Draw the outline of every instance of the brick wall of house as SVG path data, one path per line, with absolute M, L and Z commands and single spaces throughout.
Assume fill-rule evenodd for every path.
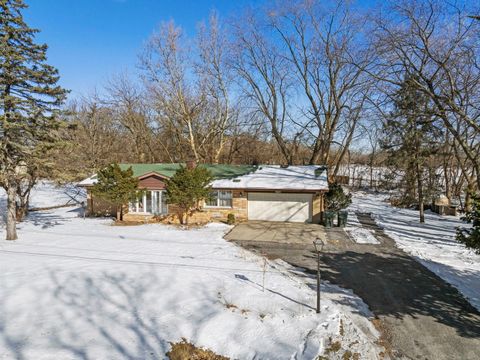
M 188 220 L 189 224 L 205 224 L 211 221 L 211 217 L 210 213 L 203 210 L 204 209 L 198 209 L 200 210 L 195 210 L 191 212 Z M 178 215 L 177 206 L 174 204 L 170 204 L 168 207 L 168 215 L 163 217 L 159 217 L 158 220 L 164 223 L 176 224 L 180 223 Z
M 154 216 L 155 215 L 149 214 L 129 213 L 127 208 L 126 212 L 127 211 L 123 216 L 124 221 L 131 222 L 151 222 L 155 221 Z
M 232 190 L 232 208 L 203 207 L 203 211 L 208 212 L 213 220 L 226 220 L 230 213 L 234 214 L 236 221 L 246 221 L 248 217 L 248 209 L 247 192 L 242 190 Z
M 235 190 L 232 193 L 232 208 L 213 208 L 205 207 L 205 203 L 202 203 L 200 209 L 192 212 L 189 218 L 189 224 L 204 224 L 213 221 L 226 221 L 229 213 L 235 214 L 236 221 L 246 221 L 248 209 L 247 194 L 245 191 Z M 156 217 L 152 215 L 139 214 L 133 213 L 126 213 L 123 220 L 130 221 L 146 222 L 159 221 L 165 223 L 171 223 L 178 224 L 179 222 L 177 212 L 176 204 L 168 204 L 168 215 Z

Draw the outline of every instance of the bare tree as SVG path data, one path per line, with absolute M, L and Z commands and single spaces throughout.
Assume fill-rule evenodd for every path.
M 299 148 L 299 141 L 309 147 L 310 152 L 306 161 L 310 164 L 320 163 L 334 165 L 333 175 L 337 175 L 338 165 L 346 155 L 363 112 L 368 88 L 368 79 L 362 70 L 367 59 L 359 36 L 360 22 L 341 1 L 331 7 L 323 3 L 308 1 L 282 2 L 274 8 L 270 8 L 256 16 L 250 14 L 241 19 L 242 25 L 236 27 L 237 54 L 235 65 L 239 74 L 244 80 L 246 93 L 270 122 L 272 133 L 287 161 L 291 163 L 294 157 L 293 150 Z M 335 148 L 335 156 L 331 155 Z
M 252 115 L 254 119 L 258 113 L 269 122 L 271 132 L 286 163 L 291 165 L 294 160 L 294 147 L 289 146 L 289 138 L 294 130 L 290 126 L 290 119 L 288 99 L 294 95 L 290 92 L 292 77 L 291 79 L 289 64 L 280 52 L 277 45 L 271 41 L 265 33 L 267 26 L 263 19 L 252 12 L 248 12 L 237 22 L 233 24 L 233 33 L 235 37 L 231 59 L 231 65 L 238 77 L 245 99 L 245 103 L 252 105 Z
M 231 103 L 232 76 L 231 71 L 227 63 L 228 52 L 228 42 L 225 35 L 226 31 L 221 25 L 218 17 L 216 13 L 212 13 L 209 19 L 209 23 L 200 23 L 197 39 L 197 44 L 200 54 L 195 68 L 197 75 L 201 80 L 206 93 L 206 99 L 207 105 L 203 114 L 204 120 L 204 136 L 199 145 L 205 157 L 209 162 L 218 163 L 225 146 L 227 133 L 235 123 L 238 116 L 238 110 L 233 107 Z
M 380 142 L 382 131 L 381 124 L 376 121 L 369 121 L 368 123 L 362 124 L 361 129 L 361 134 L 363 139 L 366 140 L 366 145 L 368 148 L 368 155 L 367 162 L 369 170 L 369 176 L 370 188 L 372 189 L 376 188 L 378 184 L 377 182 L 378 178 L 375 176 L 374 178 L 374 170 L 379 164 L 379 160 Z
M 354 17 L 347 6 L 342 2 L 335 3 L 333 7 L 315 2 L 303 1 L 282 7 L 283 11 L 270 13 L 271 26 L 279 33 L 288 52 L 286 56 L 293 67 L 299 89 L 308 105 L 300 110 L 306 119 L 302 125 L 310 134 L 313 140 L 311 157 L 309 163 L 333 164 L 334 168 L 333 175 L 337 173 L 339 164 L 345 156 L 353 137 L 359 119 L 364 108 L 367 90 L 366 85 L 367 79 L 363 76 L 362 65 L 366 61 L 358 36 L 360 32 L 359 19 Z M 331 159 L 331 150 L 334 145 L 338 146 L 337 156 Z
M 392 90 L 399 87 L 406 73 L 415 79 L 414 84 L 416 88 L 430 99 L 434 107 L 435 116 L 439 118 L 451 137 L 451 143 L 456 153 L 457 160 L 461 163 L 466 159 L 467 165 L 461 168 L 465 179 L 470 179 L 470 185 L 480 189 L 480 117 L 479 100 L 480 92 L 479 43 L 478 38 L 480 23 L 468 17 L 469 10 L 465 8 L 457 8 L 453 4 L 432 0 L 422 2 L 406 1 L 392 2 L 387 11 L 375 15 L 374 43 L 378 57 L 375 66 L 376 72 L 369 72 Z
M 178 150 L 177 154 L 189 153 L 198 162 L 218 162 L 225 144 L 225 135 L 235 115 L 230 98 L 230 79 L 225 61 L 226 40 L 217 17 L 212 15 L 208 24 L 201 24 L 196 42 L 189 41 L 184 35 L 183 31 L 172 22 L 163 24 L 158 32 L 151 38 L 141 59 L 145 82 L 154 103 L 160 129 L 171 135 Z
M 72 181 L 89 175 L 110 163 L 118 160 L 124 152 L 125 142 L 120 129 L 115 123 L 112 110 L 96 95 L 91 95 L 70 104 L 68 112 L 70 114 L 67 118 L 68 127 L 62 130 L 62 136 L 65 145 L 60 149 L 51 152 L 51 158 L 55 165 L 52 170 L 51 176 L 61 181 Z
M 131 140 L 131 150 L 136 156 L 137 161 L 142 162 L 155 162 L 157 153 L 154 148 L 153 139 L 154 134 L 151 117 L 149 115 L 148 107 L 145 100 L 146 96 L 143 90 L 123 73 L 112 78 L 106 86 L 108 98 L 104 101 L 112 113 L 113 119 L 118 123 L 120 127 L 126 130 Z

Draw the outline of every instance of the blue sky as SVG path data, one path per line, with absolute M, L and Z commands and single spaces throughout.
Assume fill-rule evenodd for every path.
M 254 0 L 53 0 L 25 0 L 29 7 L 24 13 L 24 18 L 29 25 L 42 30 L 37 36 L 38 42 L 46 42 L 49 46 L 48 55 L 49 63 L 59 69 L 61 77 L 61 85 L 72 91 L 71 97 L 91 93 L 97 87 L 99 91 L 111 75 L 122 71 L 135 72 L 138 55 L 144 43 L 161 22 L 174 19 L 177 24 L 185 28 L 188 34 L 194 33 L 196 24 L 207 17 L 212 9 L 219 12 L 220 16 L 230 16 L 246 5 L 258 3 Z

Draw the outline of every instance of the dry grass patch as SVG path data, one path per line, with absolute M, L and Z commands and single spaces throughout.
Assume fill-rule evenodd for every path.
M 200 348 L 190 343 L 183 337 L 181 342 L 173 343 L 171 341 L 171 349 L 166 354 L 170 360 L 230 360 L 229 358 L 216 354 L 212 351 L 208 349 Z
M 374 327 L 378 330 L 380 334 L 380 338 L 377 340 L 377 344 L 386 350 L 380 354 L 381 358 L 396 358 L 395 354 L 395 350 L 393 349 L 392 342 L 392 335 L 388 328 L 386 327 L 384 323 L 380 318 L 377 317 L 372 320 Z
M 115 220 L 110 224 L 113 226 L 140 226 L 149 223 L 149 221 L 139 221 L 125 220 L 119 221 L 121 220 Z
M 338 352 L 342 347 L 342 345 L 340 341 L 336 341 L 332 342 L 330 338 L 330 344 L 326 349 L 326 354 Z
M 230 303 L 226 303 L 225 306 L 227 309 L 238 309 L 238 307 L 234 304 Z
M 333 341 L 329 337 L 330 344 L 325 350 L 325 355 L 317 358 L 317 360 L 322 360 L 334 358 L 334 359 L 349 360 L 360 360 L 360 354 L 349 350 L 345 350 L 342 346 L 342 341 Z M 343 333 L 343 323 L 341 323 L 341 328 Z
M 342 356 L 342 360 L 359 360 L 360 358 L 360 354 L 358 353 L 353 353 L 349 350 L 347 350 Z

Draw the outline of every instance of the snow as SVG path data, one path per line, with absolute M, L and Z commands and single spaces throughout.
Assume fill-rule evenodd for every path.
M 73 205 L 85 200 L 86 193 L 84 189 L 72 185 L 56 186 L 52 183 L 47 181 L 41 181 L 38 185 L 31 190 L 31 197 L 30 206 L 34 208 L 40 207 L 61 205 Z
M 216 223 L 204 227 L 187 230 L 167 225 L 114 226 L 109 219 L 80 218 L 77 206 L 34 212 L 18 226 L 19 240 L 12 242 L 0 241 L 0 359 L 164 359 L 171 342 L 179 341 L 183 337 L 197 345 L 209 348 L 220 354 L 236 359 L 313 359 L 324 352 L 331 341 L 341 341 L 342 349 L 360 353 L 362 359 L 377 359 L 381 350 L 376 343 L 379 335 L 369 320 L 372 316 L 363 302 L 350 291 L 327 283 L 322 284 L 322 313 L 317 315 L 314 310 L 315 294 L 312 278 L 280 261 L 267 261 L 264 274 L 265 260 L 224 240 L 223 236 L 231 227 Z M 72 189 L 56 188 L 44 182 L 32 193 L 32 204 L 43 207 L 63 204 L 72 199 Z M 4 238 L 4 227 L 0 225 L 0 236 Z M 81 194 L 75 194 L 76 201 L 82 201 Z M 4 207 L 4 194 L 0 193 L 1 203 Z
M 393 188 L 401 182 L 404 172 L 400 169 L 383 166 L 375 166 L 371 167 L 367 165 L 359 164 L 346 164 L 340 165 L 337 176 L 349 176 L 348 185 L 357 188 L 375 188 L 380 187 L 383 182 L 388 184 L 389 188 Z M 463 175 L 461 169 L 448 169 L 448 176 L 459 181 Z M 444 167 L 437 167 L 435 171 L 437 179 L 441 184 L 445 184 Z
M 344 229 L 347 233 L 352 239 L 354 241 L 359 244 L 378 244 L 380 243 L 375 237 L 371 230 L 363 228 L 357 227 L 345 227 Z
M 349 176 L 349 185 L 353 186 L 368 187 L 370 186 L 370 179 L 377 183 L 381 182 L 387 175 L 391 175 L 392 171 L 387 167 L 371 167 L 366 165 L 358 164 L 348 164 L 344 165 L 341 165 L 338 170 L 338 176 Z M 399 174 L 396 174 L 393 180 L 389 180 L 391 181 L 398 182 L 400 179 Z
M 369 229 L 363 228 L 358 220 L 358 219 L 354 211 L 349 211 L 347 225 L 344 229 L 351 239 L 355 242 L 359 244 L 381 244 L 376 238 L 373 232 Z
M 213 188 L 224 189 L 256 189 L 260 190 L 264 189 L 275 190 L 310 190 L 314 191 L 323 190 L 328 190 L 328 183 L 326 169 L 316 177 L 315 172 L 320 166 L 291 166 L 284 168 L 278 165 L 260 165 L 256 171 L 248 174 L 229 179 L 224 179 L 214 180 L 211 184 Z M 78 183 L 79 186 L 90 186 L 95 184 L 98 176 L 94 175 L 85 179 Z
M 443 216 L 427 211 L 424 224 L 420 224 L 418 218 L 418 211 L 407 209 L 394 208 L 387 203 L 387 195 L 375 194 L 363 192 L 353 192 L 353 203 L 348 210 L 352 212 L 371 212 L 377 223 L 394 240 L 399 247 L 416 258 L 426 267 L 457 288 L 476 308 L 480 310 L 480 255 L 476 255 L 473 251 L 467 249 L 460 243 L 455 240 L 456 227 L 466 226 L 458 217 L 448 216 Z
M 320 166 L 290 166 L 286 168 L 276 165 L 260 165 L 257 171 L 231 179 L 214 180 L 212 183 L 212 188 L 243 189 L 256 189 L 260 190 L 264 189 L 277 190 L 328 190 L 327 174 L 325 170 L 316 176 L 315 172 Z
M 85 186 L 85 187 L 89 186 L 93 186 L 97 181 L 97 174 L 95 174 L 91 176 L 77 183 L 79 184 L 76 185 L 81 186 Z

